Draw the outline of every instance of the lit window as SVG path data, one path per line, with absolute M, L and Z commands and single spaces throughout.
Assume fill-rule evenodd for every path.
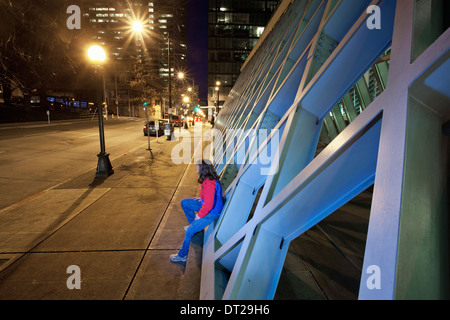
M 265 28 L 263 27 L 257 27 L 257 32 L 256 30 L 257 34 L 257 37 L 260 37 L 263 33 Z

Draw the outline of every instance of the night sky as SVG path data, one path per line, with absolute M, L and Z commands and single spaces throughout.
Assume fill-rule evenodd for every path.
M 199 86 L 199 97 L 206 102 L 207 98 L 208 56 L 207 50 L 208 44 L 208 0 L 187 0 L 187 41 L 188 51 L 187 58 L 188 76 L 195 78 L 195 84 Z

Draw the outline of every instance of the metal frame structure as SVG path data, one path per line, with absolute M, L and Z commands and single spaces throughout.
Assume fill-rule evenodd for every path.
M 442 125 L 450 118 L 450 30 L 432 26 L 429 22 L 437 16 L 431 0 L 287 0 L 282 3 L 271 28 L 252 54 L 224 105 L 214 127 L 223 135 L 214 148 L 214 162 L 225 189 L 226 202 L 220 220 L 205 230 L 200 299 L 273 299 L 289 243 L 370 186 L 374 188 L 359 294 L 359 299 L 389 299 L 448 298 L 448 241 L 447 200 L 448 138 L 442 133 Z M 326 147 L 318 154 L 320 142 Z M 268 135 L 258 134 L 264 129 L 268 130 Z

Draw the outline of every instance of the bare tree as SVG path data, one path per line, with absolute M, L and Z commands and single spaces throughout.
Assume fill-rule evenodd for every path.
M 32 94 L 41 96 L 41 103 L 46 103 L 46 91 L 49 84 L 57 82 L 69 82 L 76 69 L 77 65 L 69 53 L 69 44 L 61 40 L 58 32 L 65 27 L 65 1 L 51 0 L 34 1 L 30 0 L 0 0 L 0 58 L 0 80 L 7 92 L 11 92 L 14 85 L 23 92 L 26 102 Z
M 138 59 L 133 68 L 133 80 L 130 81 L 130 86 L 134 89 L 137 94 L 133 99 L 136 104 L 141 106 L 145 103 L 147 103 L 147 110 L 149 110 L 149 116 L 155 115 L 154 114 L 153 102 L 158 98 L 159 93 L 153 84 L 155 83 L 155 76 L 148 72 L 145 63 L 145 59 Z

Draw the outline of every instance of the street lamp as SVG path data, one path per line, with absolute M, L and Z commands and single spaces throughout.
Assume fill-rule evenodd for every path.
M 219 109 L 220 99 L 220 87 L 221 83 L 220 81 L 216 81 L 216 85 L 215 89 L 217 92 L 217 109 Z
M 220 84 L 221 84 L 219 80 L 218 82 L 217 80 L 215 89 L 217 92 L 217 112 L 218 112 L 220 105 L 219 106 L 220 102 Z
M 214 110 L 211 121 L 212 121 L 212 125 L 214 125 L 215 119 L 219 111 L 220 97 L 220 87 L 221 83 L 220 81 L 216 81 L 216 85 L 215 90 L 217 93 L 217 99 L 214 108 Z
M 172 93 L 171 74 L 171 63 L 170 58 L 171 60 L 170 53 L 170 45 L 171 47 L 170 40 L 170 32 L 167 33 L 168 45 L 168 74 L 169 94 L 169 120 L 170 128 L 172 125 Z
M 105 60 L 106 56 L 106 55 L 103 49 L 99 46 L 91 46 L 88 50 L 88 55 L 90 59 L 97 63 L 97 68 L 99 65 L 99 63 L 101 63 Z
M 187 96 L 183 99 L 186 104 L 186 108 L 184 112 L 185 116 L 185 127 L 187 130 L 187 115 L 191 113 L 192 113 L 193 116 L 194 111 L 190 109 L 190 105 L 186 103 L 194 100 L 195 79 L 192 77 L 188 76 L 187 77 L 185 72 L 179 72 L 178 75 L 178 79 L 181 80 L 186 83 L 192 80 L 192 86 L 188 86 L 187 89 Z
M 103 103 L 98 101 L 99 100 L 97 97 L 98 110 L 99 128 L 100 144 L 101 150 L 98 155 L 98 162 L 96 174 L 96 177 L 107 177 L 114 173 L 111 163 L 109 159 L 109 154 L 105 152 L 105 143 L 103 121 Z M 96 90 L 98 94 L 98 70 L 106 57 L 105 51 L 99 46 L 91 46 L 88 50 L 88 56 L 92 61 L 94 65 L 95 74 L 96 80 Z
M 143 26 L 141 22 L 139 21 L 135 21 L 134 23 L 133 21 L 133 26 L 132 26 L 134 31 L 137 32 L 142 32 L 143 30 Z

